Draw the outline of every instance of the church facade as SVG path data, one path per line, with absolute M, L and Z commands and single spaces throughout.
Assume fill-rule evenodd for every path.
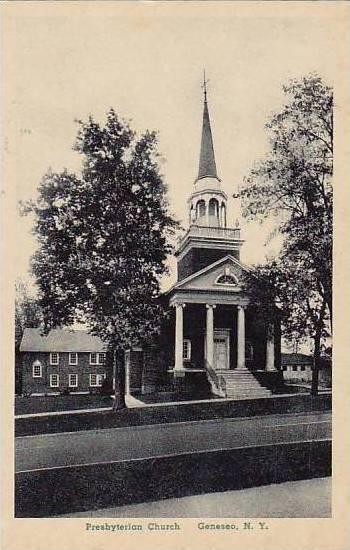
M 242 398 L 266 397 L 283 385 L 283 375 L 280 368 L 281 346 L 280 328 L 278 320 L 272 325 L 256 319 L 250 307 L 250 301 L 244 287 L 244 280 L 249 268 L 240 262 L 240 253 L 243 242 L 238 221 L 235 227 L 227 227 L 227 215 L 228 199 L 217 172 L 206 90 L 204 87 L 204 104 L 200 155 L 198 175 L 188 201 L 189 217 L 189 227 L 176 250 L 177 268 L 177 281 L 163 297 L 168 311 L 161 348 L 142 360 L 137 354 L 129 355 L 127 361 L 127 392 L 138 391 L 144 393 L 157 391 L 164 383 L 166 372 L 171 377 L 176 387 L 186 393 L 190 387 L 195 397 L 196 386 L 202 387 L 205 380 L 211 394 L 219 397 Z

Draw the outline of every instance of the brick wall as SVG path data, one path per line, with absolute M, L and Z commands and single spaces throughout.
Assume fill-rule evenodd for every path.
M 215 249 L 197 248 L 193 248 L 179 261 L 177 266 L 178 274 L 178 281 L 182 280 L 192 274 L 208 266 L 222 258 L 228 255 L 231 255 L 239 260 L 239 251 L 230 249 Z
M 86 352 L 78 353 L 78 365 L 69 365 L 69 353 L 59 353 L 59 365 L 50 365 L 50 354 L 45 352 L 21 352 L 22 374 L 22 393 L 26 394 L 41 393 L 56 393 L 69 387 L 69 374 L 78 374 L 78 388 L 70 388 L 70 392 L 79 391 L 87 392 L 90 390 L 99 390 L 90 386 L 89 374 L 106 374 L 106 379 L 111 380 L 113 375 L 111 362 L 107 361 L 105 365 L 90 365 L 90 355 Z M 33 377 L 33 364 L 36 360 L 40 361 L 42 368 L 42 378 L 37 378 Z M 59 388 L 50 388 L 50 374 L 59 374 Z
M 130 389 L 131 393 L 137 393 L 141 392 L 142 384 L 143 362 L 143 350 L 131 350 L 130 355 Z

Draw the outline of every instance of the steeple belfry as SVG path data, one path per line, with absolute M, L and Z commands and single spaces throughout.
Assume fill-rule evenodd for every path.
M 204 103 L 202 129 L 199 166 L 198 175 L 194 183 L 189 201 L 190 207 L 189 217 L 190 225 L 213 227 L 226 227 L 227 194 L 223 191 L 217 172 L 210 121 L 207 98 L 207 81 L 204 74 L 203 90 L 204 94 Z
M 202 130 L 200 154 L 198 176 L 197 180 L 206 177 L 213 177 L 219 179 L 217 175 L 216 165 L 210 121 L 207 99 L 207 90 L 206 86 L 208 81 L 206 80 L 204 71 L 204 80 L 203 84 L 204 98 L 204 104 L 203 117 Z
M 189 228 L 179 244 L 176 254 L 178 261 L 178 277 L 179 281 L 228 255 L 232 256 L 239 260 L 240 250 L 243 242 L 240 237 L 240 227 L 230 228 L 227 224 L 227 202 L 228 198 L 222 186 L 222 183 L 217 173 L 207 98 L 207 81 L 204 74 L 203 90 L 204 94 L 204 104 L 201 143 L 198 177 L 194 181 L 188 201 L 189 213 Z

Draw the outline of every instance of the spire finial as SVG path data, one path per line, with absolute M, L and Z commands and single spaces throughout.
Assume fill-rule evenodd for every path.
M 204 94 L 204 98 L 205 104 L 207 101 L 207 85 L 209 82 L 210 81 L 206 79 L 206 73 L 204 68 L 203 75 L 203 82 L 202 86 Z

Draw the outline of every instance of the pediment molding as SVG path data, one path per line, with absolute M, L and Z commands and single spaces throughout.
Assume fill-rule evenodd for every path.
M 237 259 L 230 255 L 223 258 L 182 280 L 174 285 L 173 290 L 180 289 L 188 290 L 191 289 L 196 290 L 231 291 L 236 292 L 241 290 L 244 283 L 244 275 L 251 270 L 240 263 Z M 234 284 L 225 284 L 225 282 L 220 282 L 221 277 L 234 280 Z

